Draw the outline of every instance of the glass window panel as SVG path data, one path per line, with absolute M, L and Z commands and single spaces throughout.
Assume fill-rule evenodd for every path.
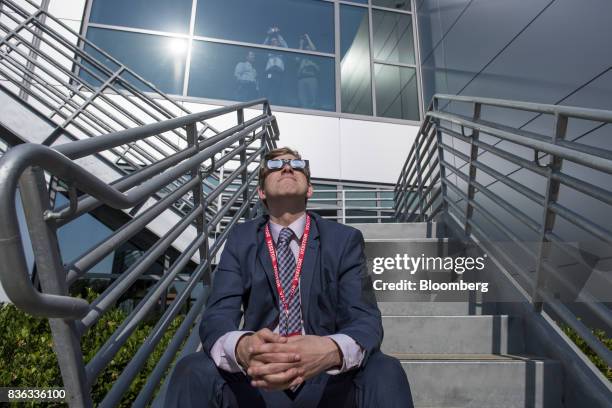
M 376 206 L 376 192 L 368 188 L 364 188 L 349 186 L 344 187 L 345 193 L 345 197 L 348 199 L 346 203 L 346 207 L 371 207 Z M 366 200 L 357 200 L 358 198 L 362 198 Z M 363 191 L 357 191 L 355 190 L 365 190 Z
M 182 94 L 186 55 L 188 44 L 187 40 L 161 36 L 95 28 L 89 27 L 87 34 L 87 38 L 141 76 L 152 83 L 163 92 L 171 94 Z M 95 86 L 100 86 L 99 82 L 94 80 L 87 74 L 81 71 L 81 77 Z M 99 60 L 114 71 L 117 66 L 109 60 Z M 150 90 L 139 81 L 133 79 L 132 83 L 145 91 Z M 92 52 L 92 48 L 86 45 L 85 50 L 97 59 L 100 53 Z
M 333 58 L 296 53 L 199 41 L 194 41 L 190 71 L 188 95 L 225 100 L 243 101 L 266 97 L 275 105 L 335 111 L 335 74 Z
M 381 191 L 379 194 L 380 200 L 380 205 L 383 207 L 393 207 L 395 194 L 393 191 Z
M 181 33 L 188 33 L 189 27 L 192 5 L 192 0 L 175 0 L 171 1 L 161 0 L 94 0 L 91 9 L 90 22 L 97 23 L 140 28 Z
M 312 200 L 321 199 L 325 199 L 325 201 L 318 202 L 317 205 L 323 203 L 336 205 L 337 196 L 337 192 L 338 186 L 334 185 L 314 184 L 313 185 L 314 192 L 313 193 Z
M 356 3 L 364 4 L 368 4 L 368 0 L 343 0 L 346 1 Z
M 372 10 L 373 32 L 373 41 L 374 59 L 394 63 L 415 64 L 414 42 L 411 15 L 378 10 Z
M 394 66 L 381 64 L 375 64 L 375 83 L 377 112 L 377 116 L 402 119 L 415 120 L 419 120 L 419 115 L 416 71 L 414 68 Z
M 280 46 L 298 49 L 313 49 L 318 51 L 330 53 L 334 53 L 334 17 L 333 4 L 329 2 L 308 0 L 199 0 L 197 7 L 196 25 L 195 29 L 196 35 L 231 40 L 260 44 L 273 42 L 273 38 L 280 38 Z
M 79 258 L 88 251 L 91 247 L 107 238 L 112 232 L 110 229 L 89 214 L 84 214 L 74 221 L 59 228 L 57 232 L 58 243 L 62 256 L 66 262 L 73 261 Z M 97 273 L 111 273 L 113 259 L 115 250 L 108 255 L 92 267 L 88 272 Z M 68 203 L 68 199 L 61 193 L 56 196 L 55 209 L 63 205 Z M 86 235 L 82 231 L 87 231 Z
M 372 0 L 372 4 L 373 6 L 377 6 L 397 9 L 410 11 L 411 9 L 410 0 Z
M 368 12 L 366 8 L 341 5 L 340 13 L 341 75 L 341 90 L 342 112 L 368 115 L 372 115 L 371 83 Z

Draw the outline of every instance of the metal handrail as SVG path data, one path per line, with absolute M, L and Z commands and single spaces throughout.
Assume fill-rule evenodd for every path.
M 144 362 L 197 284 L 209 282 L 211 266 L 232 225 L 252 215 L 256 198 L 257 163 L 269 149 L 276 147 L 277 127 L 266 100 L 257 100 L 109 134 L 52 147 L 28 143 L 11 148 L 0 159 L 0 250 L 3 264 L 0 270 L 0 279 L 7 296 L 16 306 L 29 313 L 50 318 L 56 352 L 71 406 L 92 406 L 89 390 L 102 370 L 108 365 L 136 327 L 180 274 L 184 279 L 186 266 L 190 263 L 197 265 L 194 272 L 187 276 L 187 285 L 160 319 L 153 332 L 128 365 L 99 406 L 116 406 Z M 149 167 L 144 167 L 113 183 L 109 184 L 79 165 L 74 159 L 96 156 L 118 146 L 151 137 L 160 131 L 181 129 L 188 135 L 187 146 Z M 129 209 L 153 197 L 170 183 L 177 183 L 176 189 L 143 211 L 137 212 L 129 222 L 70 262 L 64 264 L 57 243 L 57 229 L 102 205 L 117 209 Z M 157 259 L 173 246 L 180 249 L 178 257 L 89 363 L 85 365 L 78 340 L 146 271 Z M 174 217 L 174 224 L 100 295 L 91 303 L 68 295 L 69 286 L 108 254 L 158 220 L 166 225 Z M 31 282 L 24 252 L 15 199 L 20 192 L 42 290 L 38 291 Z M 198 139 L 196 127 L 200 120 L 237 112 L 238 124 L 207 139 Z M 68 187 L 70 202 L 56 210 L 50 206 L 45 173 L 58 178 Z M 173 356 L 166 353 L 155 369 L 157 382 L 149 381 L 137 399 L 143 405 L 148 402 Z M 180 344 L 199 315 L 205 300 L 197 298 L 176 336 L 172 344 Z M 225 180 L 206 194 L 202 189 L 206 176 L 225 167 L 231 160 L 240 164 L 225 170 Z M 178 199 L 191 194 L 192 209 L 180 217 L 169 211 Z M 241 120 L 243 109 L 263 103 L 264 113 L 251 121 Z M 223 192 L 230 196 L 206 218 L 204 214 Z M 234 212 L 222 233 L 217 236 L 217 227 L 229 214 L 230 209 Z M 236 182 L 241 183 L 238 189 L 228 190 Z
M 395 217 L 400 221 L 430 221 L 444 213 L 458 225 L 465 236 L 475 241 L 510 268 L 522 281 L 513 280 L 532 304 L 536 312 L 541 313 L 545 305 L 578 334 L 608 365 L 612 365 L 612 352 L 560 301 L 546 289 L 546 282 L 554 275 L 565 286 L 567 281 L 546 258 L 547 248 L 552 245 L 569 252 L 566 244 L 554 231 L 557 217 L 561 217 L 588 234 L 612 245 L 612 230 L 591 220 L 588 213 L 579 213 L 559 202 L 559 187 L 569 187 L 603 204 L 612 205 L 612 191 L 585 179 L 579 179 L 563 171 L 563 162 L 570 162 L 607 174 L 612 174 L 612 151 L 591 147 L 566 139 L 568 121 L 577 119 L 612 124 L 612 112 L 592 109 L 485 98 L 437 94 L 432 101 L 395 186 Z M 482 111 L 486 106 L 553 116 L 554 127 L 548 136 L 482 119 Z M 492 162 L 484 163 L 479 157 L 483 154 L 490 154 L 544 179 L 547 183 L 543 194 L 497 170 Z M 524 272 L 521 265 L 491 244 L 492 235 L 482 222 L 487 223 L 517 246 L 535 265 L 535 273 L 533 277 Z M 484 197 L 536 235 L 537 250 L 530 249 L 519 231 L 476 197 Z M 584 289 L 577 298 L 602 322 L 612 326 L 612 311 Z M 500 183 L 541 207 L 541 213 L 518 208 L 506 198 L 491 188 L 496 183 Z M 481 138 L 482 133 L 513 145 L 517 145 L 532 151 L 534 159 L 530 160 L 510 149 Z M 469 104 L 473 110 L 471 117 L 440 109 L 442 101 L 450 103 Z M 476 173 L 483 173 L 490 182 L 484 185 Z M 549 164 L 540 163 L 547 156 Z
M 153 85 L 87 39 L 50 14 L 40 5 L 28 0 L 18 3 L 12 0 L 5 0 L 1 9 L 0 36 L 0 76 L 16 89 L 0 85 L 4 89 L 27 101 L 35 101 L 39 111 L 55 123 L 56 128 L 42 144 L 55 145 L 63 135 L 72 140 L 88 138 L 145 125 L 191 113 L 188 109 L 163 93 Z M 184 129 L 177 127 L 159 131 L 148 139 L 134 141 L 104 152 L 104 157 L 119 174 L 127 175 L 145 166 L 150 166 L 187 145 L 187 135 Z M 207 138 L 219 132 L 206 122 L 203 117 L 197 131 L 199 138 Z M 185 210 L 193 208 L 193 203 L 186 197 L 180 199 Z M 163 193 L 167 194 L 172 191 L 164 188 Z
M 348 219 L 352 223 L 358 220 L 374 220 L 378 223 L 393 219 L 394 201 L 394 197 L 385 197 L 382 193 L 394 193 L 393 189 L 374 188 L 364 189 L 328 189 L 314 190 L 314 194 L 331 194 L 335 197 L 318 197 L 313 195 L 308 201 L 307 209 L 311 211 L 322 211 L 320 215 L 324 218 L 336 220 L 342 223 L 346 223 Z M 356 215 L 350 211 L 360 211 L 367 212 L 369 215 Z M 337 215 L 330 215 L 329 211 L 335 211 Z M 365 197 L 360 197 L 360 195 L 365 195 Z
M 47 106 L 54 115 L 65 119 L 59 124 L 60 128 L 67 129 L 73 124 L 86 135 L 91 135 L 91 131 L 85 128 L 86 123 L 102 133 L 108 133 L 113 130 L 113 123 L 125 128 L 133 127 L 123 122 L 129 119 L 138 126 L 146 123 L 131 111 L 149 114 L 147 119 L 156 121 L 177 116 L 149 95 L 158 98 L 182 113 L 190 113 L 187 109 L 164 94 L 149 82 L 128 68 L 33 2 L 27 0 L 19 5 L 11 0 L 5 0 L 3 4 L 2 12 L 7 22 L 11 22 L 17 27 L 13 28 L 3 23 L 0 27 L 6 34 L 0 41 L 0 45 L 6 48 L 1 62 L 5 69 L 12 67 L 14 76 L 7 71 L 2 71 L 6 78 L 42 104 Z M 61 63 L 44 51 L 32 45 L 35 38 L 65 58 Z M 85 51 L 85 47 L 92 49 L 99 56 L 118 67 L 115 71 L 98 61 L 96 57 Z M 58 92 L 64 104 L 60 105 L 44 98 L 45 92 Z M 81 70 L 105 85 L 98 87 L 87 82 L 79 76 Z M 11 58 L 11 52 L 33 64 L 34 69 L 27 70 L 17 58 Z M 127 103 L 127 107 L 121 107 L 118 101 L 103 93 L 109 90 L 121 98 L 121 103 Z M 28 78 L 30 83 L 39 84 L 38 93 L 25 86 L 24 78 Z M 49 80 L 53 80 L 66 88 L 58 91 Z M 185 141 L 187 136 L 178 129 L 175 134 Z M 68 86 L 64 85 L 65 81 L 60 75 L 66 76 L 72 83 Z M 80 71 L 76 73 L 70 69 L 72 64 Z M 19 47 L 26 48 L 31 55 L 27 55 Z M 33 37 L 21 36 L 21 32 L 27 33 Z M 93 111 L 89 107 L 97 108 L 98 116 Z M 78 122 L 81 116 L 86 117 L 82 123 Z M 134 101 L 122 95 L 136 97 Z M 96 102 L 98 98 L 108 106 Z M 167 144 L 176 146 L 176 144 L 163 140 Z M 98 73 L 92 71 L 92 67 L 96 69 Z M 136 101 L 139 101 L 145 105 L 139 105 Z M 46 21 L 41 22 L 43 15 Z M 53 29 L 49 23 L 55 24 Z M 127 80 L 128 75 L 132 82 Z
M 21 2 L 6 0 L 0 10 L 0 77 L 17 90 L 0 84 L 1 88 L 28 102 L 36 102 L 36 109 L 54 123 L 55 129 L 42 143 L 48 145 L 61 143 L 60 137 L 65 136 L 70 140 L 88 139 L 101 134 L 107 134 L 150 124 L 157 125 L 162 121 L 191 113 L 186 107 L 163 93 L 158 88 L 51 14 L 41 5 L 29 0 Z M 102 159 L 119 174 L 126 176 L 143 167 L 150 166 L 185 147 L 188 136 L 182 127 L 171 127 L 166 129 L 159 128 L 150 138 L 131 141 L 124 145 L 117 146 L 104 152 Z M 198 139 L 211 137 L 220 132 L 202 117 L 197 128 Z M 178 213 L 184 213 L 195 208 L 190 196 L 180 198 L 174 209 Z M 172 192 L 172 185 L 161 190 L 158 199 Z M 211 210 L 219 204 L 212 202 L 205 215 L 208 219 L 212 217 Z M 244 113 L 241 123 L 249 124 L 254 119 L 244 120 Z M 218 179 L 218 174 L 214 173 L 208 176 Z M 275 121 L 270 125 L 276 127 Z M 278 135 L 278 127 L 274 131 Z

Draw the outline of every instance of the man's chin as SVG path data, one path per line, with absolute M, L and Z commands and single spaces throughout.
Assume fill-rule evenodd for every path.
M 304 200 L 306 199 L 306 193 L 301 191 L 282 191 L 277 194 L 273 195 L 268 195 L 268 200 L 272 199 L 273 200 L 278 201 L 289 200 L 291 201 L 299 199 Z

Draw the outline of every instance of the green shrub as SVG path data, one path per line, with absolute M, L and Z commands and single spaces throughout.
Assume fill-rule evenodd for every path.
M 0 305 L 0 368 L 0 387 L 62 387 L 62 381 L 57 360 L 52 348 L 53 342 L 47 319 L 34 317 L 19 310 L 14 306 L 9 304 Z M 143 323 L 136 329 L 105 370 L 101 372 L 92 389 L 91 395 L 94 402 L 100 402 L 154 327 L 156 319 L 152 318 Z M 89 361 L 125 318 L 128 314 L 121 309 L 115 308 L 105 314 L 98 323 L 85 333 L 81 340 L 81 346 L 85 362 Z M 183 314 L 175 318 L 126 393 L 120 406 L 129 407 L 146 381 L 183 319 Z M 87 296 L 88 300 L 94 299 L 96 294 L 88 290 Z
M 12 305 L 6 304 L 0 308 L 0 354 L 0 385 L 6 387 L 10 386 L 21 387 L 61 387 L 61 380 L 56 359 L 52 349 L 52 340 L 48 320 L 34 317 L 20 311 Z
M 607 378 L 608 380 L 612 381 L 612 367 L 608 366 L 590 347 L 572 328 L 564 324 L 561 324 L 561 328 L 566 335 L 574 342 L 591 361 Z M 600 329 L 592 330 L 592 332 L 607 348 L 612 350 L 612 338 L 607 336 L 604 330 Z

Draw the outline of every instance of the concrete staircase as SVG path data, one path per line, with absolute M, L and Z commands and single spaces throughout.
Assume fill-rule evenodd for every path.
M 385 334 L 381 350 L 400 359 L 410 382 L 415 407 L 458 407 L 499 408 L 522 407 L 547 408 L 562 407 L 562 386 L 563 374 L 560 362 L 536 356 L 526 355 L 523 323 L 520 317 L 495 314 L 495 306 L 474 295 L 465 295 L 461 298 L 448 299 L 438 294 L 415 295 L 407 300 L 395 302 L 379 301 Z M 353 225 L 363 232 L 366 243 L 366 255 L 369 261 L 376 256 L 390 256 L 395 253 L 435 256 L 437 251 L 444 251 L 454 243 L 445 237 L 442 225 L 434 223 L 411 223 L 407 224 L 365 224 Z M 431 245 L 438 242 L 447 245 Z
M 14 144 L 26 142 L 40 144 L 55 130 L 57 125 L 31 105 L 25 102 L 4 88 L 0 86 L 0 112 L 0 136 Z M 89 156 L 75 160 L 75 162 L 109 184 L 125 176 L 117 164 L 112 162 L 112 157 L 104 157 L 100 155 Z M 158 236 L 163 236 L 172 226 L 177 224 L 183 216 L 170 209 L 166 209 L 161 216 L 156 218 L 147 225 L 147 229 Z M 197 232 L 194 226 L 188 226 L 185 234 L 179 237 L 172 245 L 177 251 L 182 252 L 193 239 Z M 145 211 L 158 201 L 154 198 L 150 198 L 134 212 L 129 209 L 122 211 L 131 217 Z M 53 146 L 71 142 L 79 139 L 73 134 L 65 131 L 56 141 Z M 193 260 L 198 261 L 197 253 Z

